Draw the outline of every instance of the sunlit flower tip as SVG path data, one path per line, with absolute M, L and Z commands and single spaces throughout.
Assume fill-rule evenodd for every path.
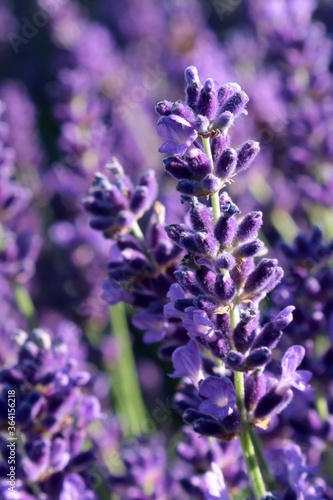
M 247 214 L 239 224 L 236 236 L 237 242 L 245 242 L 257 237 L 259 230 L 263 223 L 262 212 L 256 211 Z
M 200 94 L 198 103 L 197 108 L 198 113 L 205 116 L 210 120 L 214 118 L 217 108 L 217 94 L 215 88 L 214 80 L 210 78 L 211 79 L 207 79 L 202 89 Z
M 211 471 L 206 472 L 204 475 L 204 480 L 207 490 L 205 493 L 205 500 L 229 500 L 229 495 L 228 495 L 226 486 L 223 474 L 218 464 L 212 461 L 211 466 Z
M 168 375 L 172 378 L 177 378 L 188 377 L 196 387 L 203 376 L 201 366 L 201 358 L 199 350 L 196 341 L 191 339 L 186 346 L 181 346 L 175 350 L 172 356 L 172 360 L 174 368 L 174 373 Z
M 201 85 L 199 77 L 197 68 L 194 66 L 190 66 L 186 68 L 184 74 L 185 74 L 185 78 L 187 85 L 191 85 L 190 86 L 194 84 L 198 86 L 200 86 Z
M 167 139 L 159 149 L 159 152 L 180 155 L 184 154 L 197 137 L 197 133 L 193 126 L 182 117 L 173 114 L 166 116 L 162 116 L 157 123 L 157 132 L 160 137 Z
M 172 113 L 173 102 L 167 101 L 165 100 L 158 103 L 155 108 L 156 112 L 161 116 L 166 116 Z
M 259 152 L 260 148 L 259 143 L 251 140 L 247 140 L 237 151 L 237 156 L 238 154 L 237 162 L 235 170 L 237 174 L 244 171 L 249 168 L 255 158 Z
M 241 92 L 241 88 L 238 83 L 230 82 L 225 84 L 224 84 L 219 88 L 218 93 L 218 100 L 220 109 L 222 109 L 227 102 L 235 93 L 240 92 Z
M 243 91 L 237 91 L 222 105 L 221 109 L 221 113 L 227 112 L 228 111 L 234 115 L 235 116 L 237 116 L 244 112 L 245 112 L 245 107 L 249 100 L 249 98 L 245 92 Z
M 234 119 L 235 117 L 231 111 L 224 111 L 218 115 L 214 121 L 212 125 L 212 129 L 217 129 L 223 131 L 224 129 L 228 129 L 232 124 L 233 126 Z
M 293 306 L 288 306 L 278 313 L 271 321 L 271 323 L 273 323 L 275 329 L 282 330 L 283 330 L 292 322 L 293 318 L 293 312 L 296 308 Z
M 214 418 L 221 420 L 232 413 L 235 407 L 236 399 L 235 389 L 231 381 L 225 377 L 218 377 L 208 376 L 200 385 L 199 390 L 199 394 L 201 397 L 206 398 L 200 406 L 199 410 L 206 414 L 211 416 Z

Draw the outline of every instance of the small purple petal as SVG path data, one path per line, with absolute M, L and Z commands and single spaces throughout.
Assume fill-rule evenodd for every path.
M 177 348 L 174 352 L 172 356 L 172 360 L 174 368 L 174 373 L 169 375 L 172 378 L 180 378 L 185 376 L 189 377 L 193 384 L 197 387 L 199 380 L 203 378 L 201 367 L 201 359 L 199 350 L 197 344 L 194 340 L 190 340 L 187 345 Z

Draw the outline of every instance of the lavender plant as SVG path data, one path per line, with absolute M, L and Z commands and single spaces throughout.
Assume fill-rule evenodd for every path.
M 287 347 L 279 362 L 273 361 L 273 352 L 282 337 L 283 331 L 292 321 L 294 306 L 288 305 L 267 321 L 261 321 L 260 305 L 283 278 L 283 271 L 276 260 L 264 257 L 266 250 L 258 235 L 263 219 L 262 212 L 251 212 L 240 218 L 240 210 L 224 189 L 240 173 L 249 168 L 259 151 L 259 144 L 249 139 L 237 149 L 232 148 L 229 130 L 238 116 L 246 112 L 247 96 L 237 84 L 231 83 L 220 86 L 211 78 L 202 85 L 196 67 L 188 67 L 185 72 L 185 101 L 161 101 L 155 109 L 160 116 L 157 126 L 158 134 L 166 140 L 159 151 L 172 154 L 164 159 L 165 171 L 176 179 L 182 202 L 189 206 L 189 212 L 182 223 L 169 224 L 163 229 L 163 218 L 156 227 L 156 213 L 163 213 L 160 203 L 156 204 L 144 236 L 138 223 L 157 195 L 152 173 L 144 175 L 136 188 L 114 161 L 109 168 L 114 175 L 113 182 L 101 174 L 97 175 L 84 204 L 93 215 L 91 226 L 103 231 L 105 236 L 114 240 L 104 296 L 111 303 L 124 301 L 141 309 L 133 323 L 147 331 L 145 340 L 159 340 L 172 332 L 177 341 L 166 349 L 172 354 L 174 372 L 171 377 L 182 378 L 174 402 L 185 422 L 201 435 L 227 442 L 239 437 L 252 493 L 256 499 L 266 498 L 276 487 L 254 428 L 267 429 L 273 419 L 293 400 L 293 390 L 308 391 L 311 372 L 298 369 L 305 355 L 305 348 L 299 344 Z M 210 477 L 213 484 L 220 484 L 220 494 L 226 494 L 221 473 L 215 465 Z M 313 487 L 307 479 L 307 472 L 299 472 L 297 483 L 304 493 Z M 299 460 L 299 471 L 304 471 L 302 453 L 290 443 L 287 447 Z M 293 478 L 280 483 L 286 499 L 294 487 Z M 167 289 L 169 302 L 165 304 L 164 297 Z M 164 303 L 164 321 L 160 314 Z

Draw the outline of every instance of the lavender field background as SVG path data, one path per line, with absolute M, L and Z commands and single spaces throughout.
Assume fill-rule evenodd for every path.
M 333 499 L 333 3 L 329 0 L 101 0 L 76 2 L 71 0 L 1 0 L 0 11 L 0 500 L 100 500 Z M 249 461 L 244 459 L 245 439 L 249 437 L 264 486 L 251 477 Z M 236 379 L 241 372 L 245 390 L 242 403 Z M 191 91 L 203 92 L 203 98 L 191 103 Z M 9 399 L 14 399 L 14 411 L 9 412 Z

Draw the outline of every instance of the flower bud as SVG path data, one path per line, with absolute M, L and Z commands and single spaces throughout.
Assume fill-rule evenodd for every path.
M 233 281 L 230 277 L 223 274 L 219 274 L 216 279 L 215 288 L 215 292 L 216 294 L 220 299 L 223 303 L 227 303 L 231 302 L 234 298 L 236 294 L 236 289 L 235 285 Z
M 259 253 L 264 247 L 264 245 L 262 241 L 258 239 L 251 241 L 240 246 L 235 249 L 233 253 L 236 258 L 247 258 L 252 257 Z
M 174 103 L 173 102 L 172 110 L 172 114 L 174 114 L 180 116 L 185 119 L 185 120 L 191 124 L 194 124 L 196 118 L 194 113 L 192 109 L 188 105 L 183 102 L 179 100 Z
M 293 393 L 291 389 L 289 389 L 283 394 L 279 394 L 275 392 L 275 388 L 273 388 L 260 399 L 254 414 L 255 419 L 261 419 L 266 417 L 272 414 L 277 414 L 283 410 L 290 402 L 293 397 Z
M 246 377 L 245 382 L 245 406 L 248 411 L 252 411 L 256 408 L 257 404 L 260 399 L 264 394 L 266 385 L 264 376 L 263 376 L 257 372 L 252 372 Z
M 158 103 L 155 108 L 155 111 L 161 116 L 165 115 L 166 116 L 172 113 L 172 109 L 173 103 L 169 101 L 165 100 L 163 100 Z
M 223 248 L 227 248 L 231 246 L 234 240 L 235 235 L 237 230 L 237 224 L 236 220 L 232 217 L 227 218 L 222 215 L 218 220 L 215 226 L 214 233 L 215 237 L 220 244 Z
M 245 242 L 257 237 L 260 228 L 263 222 L 262 217 L 262 212 L 253 211 L 247 214 L 240 223 L 237 231 L 236 238 L 237 242 Z
M 230 254 L 226 252 L 225 252 L 217 258 L 215 262 L 215 268 L 219 270 L 224 269 L 230 271 L 236 265 L 236 261 L 233 255 Z
M 211 140 L 211 149 L 212 155 L 214 162 L 214 164 L 217 164 L 219 158 L 222 153 L 225 149 L 230 147 L 230 138 L 228 135 L 220 134 L 212 139 Z
M 207 193 L 212 194 L 220 190 L 222 185 L 220 179 L 214 175 L 213 174 L 209 174 L 203 179 L 202 184 L 204 188 Z
M 253 348 L 266 347 L 270 349 L 274 348 L 276 346 L 282 335 L 282 331 L 276 330 L 272 324 L 273 323 L 269 323 L 264 326 L 262 330 L 257 337 L 253 345 Z
M 185 79 L 187 83 L 186 90 L 185 88 L 186 100 L 187 104 L 193 109 L 195 109 L 199 99 L 200 91 L 202 87 L 199 78 L 198 73 L 198 69 L 193 66 L 189 66 L 185 71 Z
M 271 353 L 270 349 L 266 347 L 261 347 L 251 351 L 251 353 L 247 356 L 245 365 L 247 369 L 251 369 L 260 368 L 266 365 L 271 359 L 272 354 Z
M 241 88 L 237 83 L 231 82 L 223 85 L 219 88 L 218 93 L 218 101 L 220 109 L 222 109 L 225 104 L 236 92 L 241 92 Z
M 249 168 L 251 164 L 259 152 L 260 148 L 259 143 L 251 140 L 248 140 L 242 145 L 240 149 L 237 150 L 238 157 L 236 167 L 236 172 L 237 174 L 244 171 Z
M 178 180 L 185 179 L 193 179 L 193 175 L 188 167 L 188 163 L 176 156 L 169 156 L 163 160 L 165 167 L 166 172 L 176 179 Z
M 216 274 L 208 268 L 204 266 L 202 266 L 197 270 L 196 274 L 197 280 L 199 285 L 200 285 L 204 292 L 213 295 L 215 290 Z
M 200 289 L 198 285 L 197 284 L 196 275 L 193 271 L 187 270 L 178 270 L 174 272 L 174 275 L 179 283 L 183 289 L 188 291 L 193 294 L 196 295 L 200 294 Z
M 254 268 L 254 263 L 252 258 L 249 258 L 244 261 L 240 263 L 233 267 L 230 273 L 230 275 L 233 280 L 235 284 L 238 288 L 242 286 L 246 280 L 249 275 L 250 275 Z
M 237 158 L 237 152 L 233 149 L 229 148 L 224 150 L 217 160 L 215 174 L 221 179 L 226 179 L 232 176 L 235 170 L 236 166 Z
M 192 196 L 196 196 L 198 197 L 203 196 L 207 193 L 206 192 L 201 183 L 193 180 L 183 179 L 177 183 L 176 190 L 185 195 Z
M 237 351 L 244 353 L 251 347 L 256 331 L 257 321 L 253 320 L 249 322 L 247 321 L 241 320 L 236 326 L 233 333 L 233 339 L 235 347 L 236 347 Z
M 194 305 L 200 309 L 201 309 L 207 313 L 213 313 L 219 306 L 219 302 L 213 297 L 209 297 L 202 295 L 194 299 Z
M 253 296 L 257 294 L 262 291 L 274 276 L 275 271 L 278 263 L 276 259 L 262 259 L 260 263 L 259 263 L 254 270 L 248 277 L 244 287 L 244 294 L 247 296 Z
M 225 112 L 228 111 L 234 115 L 235 117 L 238 116 L 244 111 L 245 107 L 249 100 L 249 98 L 245 92 L 243 91 L 237 91 L 229 98 L 221 108 L 221 112 Z
M 193 299 L 189 298 L 184 298 L 186 299 L 179 299 L 175 300 L 174 304 L 174 308 L 179 311 L 182 312 L 183 312 L 189 307 L 193 306 Z
M 197 113 L 206 116 L 209 120 L 213 119 L 216 113 L 217 105 L 217 94 L 215 89 L 214 80 L 210 78 L 206 80 L 206 81 L 200 93 L 200 94 L 197 106 Z
M 228 366 L 231 370 L 238 371 L 242 371 L 244 368 L 245 361 L 244 356 L 240 353 L 236 351 L 231 350 L 227 355 L 225 360 L 226 366 Z
M 209 174 L 212 172 L 212 166 L 211 162 L 207 156 L 201 151 L 198 148 L 195 155 L 188 159 L 188 164 L 189 168 L 193 175 L 197 180 L 201 180 L 205 178 Z
M 195 431 L 201 435 L 206 436 L 218 437 L 222 435 L 224 431 L 224 427 L 219 421 L 204 415 L 201 416 L 203 417 L 193 422 L 192 426 Z
M 242 425 L 240 413 L 236 410 L 235 409 L 232 413 L 224 418 L 221 423 L 223 427 L 223 431 L 219 437 L 220 437 L 220 439 L 228 440 L 235 436 L 239 431 Z
M 185 197 L 184 195 L 181 199 L 182 202 L 186 201 L 190 206 L 190 217 L 192 225 L 194 231 L 203 231 L 212 232 L 214 226 L 212 210 L 208 207 L 198 202 L 197 197 Z

